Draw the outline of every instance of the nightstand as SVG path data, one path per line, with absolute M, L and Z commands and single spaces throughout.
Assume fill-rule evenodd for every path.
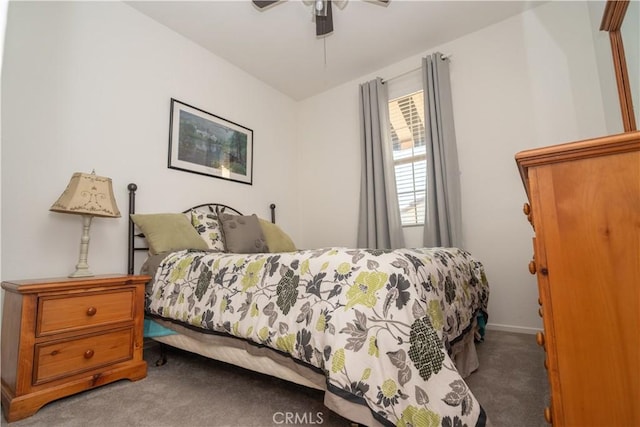
M 56 399 L 122 379 L 137 380 L 146 377 L 147 367 L 143 353 L 144 287 L 150 276 L 122 275 L 106 275 L 84 278 L 63 278 L 11 281 L 1 282 L 5 291 L 2 324 L 1 383 L 1 396 L 4 415 L 9 423 L 32 415 L 44 405 Z

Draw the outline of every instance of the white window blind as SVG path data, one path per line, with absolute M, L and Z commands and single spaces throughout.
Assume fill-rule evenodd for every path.
M 421 90 L 390 100 L 389 106 L 390 130 L 399 207 L 403 226 L 420 225 L 424 224 L 425 208 L 426 168 L 426 151 L 425 140 L 423 91 Z

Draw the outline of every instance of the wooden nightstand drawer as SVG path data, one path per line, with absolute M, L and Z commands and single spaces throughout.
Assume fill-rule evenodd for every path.
M 133 288 L 121 291 L 86 294 L 82 294 L 75 296 L 46 296 L 38 299 L 38 316 L 36 334 L 38 336 L 75 330 L 84 328 L 109 324 L 124 321 L 131 321 L 134 316 L 133 310 L 135 293 Z
M 48 402 L 123 379 L 135 381 L 144 378 L 147 372 L 147 365 L 143 358 L 144 288 L 150 276 L 113 274 L 80 278 L 59 278 L 7 281 L 1 282 L 4 292 L 1 344 L 2 409 L 7 421 L 12 422 L 30 416 Z
M 85 337 L 79 339 L 35 345 L 35 365 L 33 383 L 38 384 L 83 372 L 103 366 L 127 360 L 132 358 L 133 329 L 129 328 L 119 331 Z

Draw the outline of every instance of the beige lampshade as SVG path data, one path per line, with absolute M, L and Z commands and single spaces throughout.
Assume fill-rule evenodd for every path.
M 50 210 L 56 212 L 103 217 L 112 217 L 116 218 L 121 216 L 114 197 L 111 178 L 96 176 L 93 171 L 91 174 L 81 173 L 74 173 L 69 183 L 64 191 L 57 201 L 51 206 Z

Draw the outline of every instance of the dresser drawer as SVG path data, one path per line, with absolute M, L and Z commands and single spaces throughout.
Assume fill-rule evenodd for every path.
M 36 344 L 34 359 L 35 367 L 33 375 L 33 384 L 35 385 L 87 371 L 93 369 L 131 359 L 132 355 L 134 331 L 131 327 L 113 332 L 92 335 L 70 340 L 53 342 L 42 344 Z
M 126 289 L 112 292 L 86 293 L 75 296 L 71 295 L 59 296 L 46 296 L 38 299 L 38 315 L 36 331 L 37 336 L 70 331 L 124 321 L 131 321 L 134 317 L 134 300 L 135 294 L 133 289 Z

